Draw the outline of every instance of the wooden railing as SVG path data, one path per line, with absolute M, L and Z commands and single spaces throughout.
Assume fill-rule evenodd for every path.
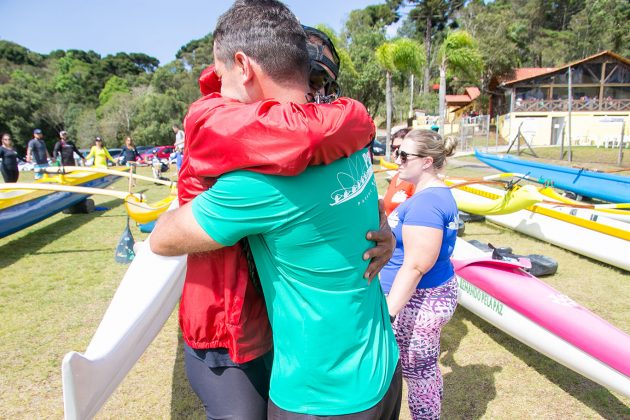
M 572 102 L 572 111 L 580 112 L 597 111 L 630 111 L 630 99 L 605 99 L 601 102 L 597 99 L 579 99 Z M 514 111 L 519 112 L 541 112 L 568 111 L 568 100 L 564 99 L 554 100 L 527 99 L 515 101 Z

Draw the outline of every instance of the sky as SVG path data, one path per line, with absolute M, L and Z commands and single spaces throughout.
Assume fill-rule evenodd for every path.
M 214 29 L 217 18 L 232 5 L 232 0 L 25 0 L 0 0 L 0 15 L 2 19 L 0 26 L 0 39 L 15 42 L 35 52 L 47 54 L 56 49 L 94 50 L 103 56 L 120 52 L 141 52 L 157 58 L 164 64 L 173 60 L 179 48 L 192 40 L 205 36 Z M 385 0 L 284 0 L 302 23 L 310 25 L 325 23 L 338 32 L 351 11 L 375 4 L 382 4 Z

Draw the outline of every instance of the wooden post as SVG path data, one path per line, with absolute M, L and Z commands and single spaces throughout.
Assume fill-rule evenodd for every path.
M 489 145 L 489 137 L 490 119 L 490 115 L 487 115 L 486 118 L 486 153 L 488 153 Z
M 560 160 L 564 160 L 564 121 L 562 124 L 562 130 L 560 130 Z
M 390 161 L 391 151 L 391 142 L 392 110 L 392 101 L 391 94 L 392 96 L 391 85 L 391 74 L 389 70 L 386 73 L 386 160 Z
M 569 66 L 568 71 L 568 161 L 572 163 L 572 129 L 571 131 L 572 125 L 572 75 L 571 66 Z
M 499 117 L 498 114 L 495 118 L 495 153 L 498 153 L 498 139 L 499 135 L 498 134 Z
M 621 134 L 619 144 L 618 157 L 617 162 L 617 166 L 621 166 L 622 165 L 623 155 L 623 143 L 625 131 L 625 127 L 626 123 L 624 118 L 622 123 Z

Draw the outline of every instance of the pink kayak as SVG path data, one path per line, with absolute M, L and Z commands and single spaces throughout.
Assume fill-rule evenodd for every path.
M 490 259 L 475 247 L 458 238 L 453 262 L 459 281 L 459 294 L 460 304 L 517 339 L 575 371 L 630 398 L 630 336 L 522 269 L 520 264 Z

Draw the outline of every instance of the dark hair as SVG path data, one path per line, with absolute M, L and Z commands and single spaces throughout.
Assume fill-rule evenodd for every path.
M 401 139 L 405 137 L 412 129 L 413 128 L 407 127 L 405 128 L 400 129 L 394 133 L 391 137 L 391 142 L 393 145 L 393 141 L 396 139 L 401 138 Z
M 278 83 L 286 81 L 306 80 L 309 67 L 309 61 L 306 45 L 306 35 L 298 21 L 291 11 L 282 3 L 276 0 L 237 0 L 228 11 L 223 14 L 218 20 L 216 28 L 213 34 L 216 58 L 224 62 L 229 69 L 234 65 L 234 55 L 240 51 L 253 59 L 271 79 Z

